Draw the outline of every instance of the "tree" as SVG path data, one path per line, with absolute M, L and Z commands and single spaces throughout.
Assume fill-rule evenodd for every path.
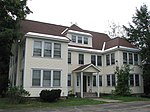
M 9 64 L 9 59 L 11 55 L 14 55 L 11 52 L 11 47 L 14 42 L 17 42 L 17 40 L 20 36 L 19 29 L 19 24 L 21 20 L 25 19 L 26 15 L 31 13 L 31 12 L 27 5 L 26 7 L 27 1 L 28 0 L 1 0 L 0 3 L 0 79 L 5 80 L 1 77 L 5 77 L 8 78 Z M 0 80 L 0 94 L 4 88 L 5 89 L 7 85 L 3 85 L 4 83 L 7 84 L 7 82 L 3 82 L 2 84 Z
M 126 32 L 124 28 L 122 28 L 124 27 L 118 24 L 120 23 L 116 24 L 115 22 L 108 23 L 109 25 L 108 29 L 110 30 L 106 31 L 106 33 L 112 38 L 120 37 L 123 38 L 126 36 Z
M 117 85 L 115 87 L 115 92 L 114 90 L 115 94 L 116 95 L 120 95 L 125 96 L 130 95 L 129 79 L 129 73 L 131 70 L 129 66 L 130 65 L 125 65 L 119 69 L 118 65 L 116 68 L 115 74 L 117 75 Z
M 147 90 L 150 86 L 150 74 L 149 70 L 150 64 L 150 11 L 149 13 L 148 8 L 145 4 L 141 6 L 140 9 L 136 9 L 136 13 L 135 14 L 132 18 L 132 25 L 130 22 L 129 27 L 124 26 L 125 30 L 126 28 L 127 34 L 129 37 L 128 41 L 136 46 L 140 49 L 140 53 L 142 58 L 142 62 L 144 63 L 144 71 L 143 76 L 144 80 L 144 84 L 146 87 Z

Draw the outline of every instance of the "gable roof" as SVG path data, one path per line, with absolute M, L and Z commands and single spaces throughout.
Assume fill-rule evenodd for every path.
M 82 72 L 87 69 L 91 67 L 95 69 L 96 71 L 100 72 L 100 71 L 97 67 L 90 63 L 90 64 L 83 65 L 79 67 L 72 71 L 77 72 Z
M 106 42 L 105 46 L 105 50 L 115 46 L 122 46 L 131 48 L 135 48 L 135 46 L 134 46 L 128 42 L 124 39 L 120 38 L 116 38 L 112 39 L 106 34 L 92 31 L 85 30 L 74 24 L 69 27 L 65 26 L 52 24 L 46 23 L 30 20 L 23 20 L 20 25 L 21 25 L 20 31 L 24 34 L 28 33 L 29 32 L 39 33 L 44 34 L 58 36 L 65 37 L 67 33 L 67 31 L 71 30 L 76 31 L 87 33 L 91 34 L 92 36 L 92 47 L 88 47 L 80 46 L 68 45 L 71 46 L 84 48 L 91 49 L 102 50 L 104 42 Z

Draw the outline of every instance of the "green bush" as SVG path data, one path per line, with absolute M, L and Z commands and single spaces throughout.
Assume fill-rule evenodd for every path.
M 30 96 L 29 92 L 24 89 L 22 88 L 24 87 L 19 86 L 15 86 L 13 87 L 9 87 L 7 93 L 8 97 L 10 101 L 10 103 L 16 104 L 19 103 L 24 103 L 25 101 L 25 97 Z
M 57 100 L 59 97 L 60 99 L 61 90 L 59 89 L 55 90 L 50 90 L 52 91 L 48 90 L 42 90 L 40 94 L 40 97 L 43 101 L 48 102 L 53 102 Z

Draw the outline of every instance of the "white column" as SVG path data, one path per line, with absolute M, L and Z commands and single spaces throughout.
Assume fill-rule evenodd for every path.
M 92 93 L 93 83 L 93 72 L 90 77 L 91 77 L 90 80 L 91 78 L 90 87 Z
M 97 73 L 97 90 L 98 88 L 97 93 L 98 98 L 99 96 L 99 73 Z
M 81 98 L 83 98 L 83 72 L 81 72 L 81 81 L 80 86 Z
M 77 81 L 77 77 L 76 73 L 73 72 L 73 76 L 74 86 L 74 94 L 76 94 L 76 89 Z

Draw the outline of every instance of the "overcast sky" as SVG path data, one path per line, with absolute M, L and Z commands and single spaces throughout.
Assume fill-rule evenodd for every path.
M 114 22 L 121 25 L 128 25 L 128 22 L 131 22 L 133 14 L 135 14 L 136 7 L 138 8 L 145 3 L 148 7 L 150 11 L 150 0 L 28 0 L 28 4 L 29 8 L 33 11 L 33 13 L 27 16 L 27 19 L 38 21 L 55 24 L 67 26 L 69 26 L 73 23 L 76 24 L 83 29 L 100 32 L 104 33 L 104 32 L 108 31 L 108 29 L 109 23 Z

